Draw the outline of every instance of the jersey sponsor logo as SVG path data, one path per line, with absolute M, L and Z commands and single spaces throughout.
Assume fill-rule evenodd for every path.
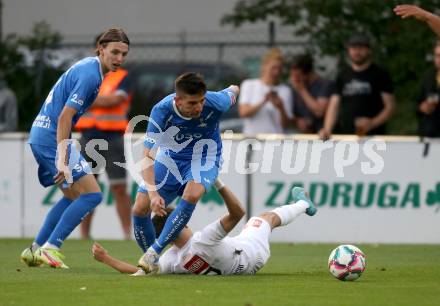
M 197 255 L 194 255 L 184 264 L 184 268 L 190 272 L 190 273 L 200 275 L 200 274 L 207 275 L 221 275 L 221 271 L 217 269 L 210 266 L 204 259 Z
M 191 142 L 194 138 L 196 139 L 200 139 L 204 136 L 200 133 L 179 133 L 175 136 L 175 140 L 180 141 L 185 139 L 187 140 L 191 140 Z
M 159 132 L 148 132 L 144 137 L 144 142 L 148 148 L 148 144 L 153 144 L 149 149 L 160 148 L 165 152 L 171 151 L 177 153 L 184 149 L 193 139 L 191 135 L 187 135 L 187 139 L 185 137 L 181 139 L 186 139 L 184 142 L 179 143 L 176 139 L 180 139 L 179 134 L 180 129 L 175 126 L 171 126 L 165 131 L 159 130 Z M 169 172 L 176 178 L 179 183 L 183 184 L 183 179 L 179 171 L 179 169 L 175 161 L 167 154 L 160 154 L 156 157 L 156 161 L 157 161 L 164 165 L 167 169 L 167 173 L 161 183 L 155 185 L 156 190 L 160 189 L 166 182 L 166 179 Z
M 179 127 L 175 126 L 170 126 L 167 130 L 163 131 L 159 130 L 159 132 L 147 132 L 144 138 L 148 143 L 155 144 L 155 147 L 160 147 L 165 150 L 169 150 L 177 153 L 184 149 L 193 139 L 193 134 L 189 133 L 180 133 Z M 186 141 L 182 143 L 178 143 L 177 140 L 182 140 L 186 138 Z M 200 134 L 200 138 L 202 135 Z M 198 137 L 199 135 L 195 135 Z
M 126 163 L 116 163 L 117 165 L 127 169 L 136 181 L 141 184 L 144 180 L 136 171 L 131 170 L 138 167 L 142 167 L 146 157 L 139 161 L 135 161 L 133 157 L 133 147 L 142 143 L 149 150 L 159 150 L 154 159 L 154 163 L 159 163 L 165 167 L 164 174 L 161 179 L 153 184 L 145 184 L 146 189 L 150 191 L 159 189 L 169 182 L 168 178 L 170 174 L 181 184 L 184 184 L 184 178 L 180 172 L 183 169 L 176 162 L 183 161 L 188 162 L 191 166 L 188 171 L 192 171 L 195 180 L 199 181 L 202 180 L 200 173 L 202 171 L 208 171 L 218 166 L 216 161 L 219 157 L 219 150 L 220 142 L 216 142 L 210 138 L 204 139 L 204 133 L 198 132 L 193 133 L 188 130 L 182 132 L 179 125 L 172 125 L 165 129 L 163 128 L 163 123 L 167 125 L 172 124 L 171 120 L 173 116 L 169 116 L 162 124 L 158 124 L 153 118 L 146 116 L 140 115 L 131 119 L 126 133 L 129 143 L 126 154 Z M 131 142 L 132 132 L 137 123 L 147 120 L 149 126 L 142 140 Z M 206 156 L 206 160 L 202 163 L 203 156 Z M 181 154 L 183 159 L 175 157 Z M 210 113 L 209 117 L 213 116 Z
M 32 126 L 42 128 L 49 129 L 51 124 L 51 121 L 49 117 L 44 115 L 38 115 L 34 121 L 32 125 Z
M 75 103 L 81 106 L 84 104 L 84 101 L 80 99 L 78 99 L 78 94 L 73 94 L 71 99 L 69 100 L 72 101 L 74 103 Z
M 184 268 L 188 270 L 190 273 L 195 274 L 200 274 L 204 271 L 208 269 L 210 267 L 208 263 L 198 255 L 194 255 L 184 266 Z

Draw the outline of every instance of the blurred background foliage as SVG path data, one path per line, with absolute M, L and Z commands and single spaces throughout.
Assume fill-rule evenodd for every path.
M 423 76 L 427 69 L 432 65 L 430 60 L 436 37 L 426 25 L 414 20 L 402 20 L 393 14 L 393 9 L 397 4 L 406 3 L 406 1 L 348 0 L 241 0 L 236 3 L 234 10 L 229 14 L 223 17 L 222 23 L 239 27 L 247 23 L 253 23 L 266 20 L 276 20 L 285 25 L 294 26 L 294 36 L 307 40 L 307 48 L 316 58 L 322 56 L 331 56 L 337 58 L 339 68 L 346 63 L 345 43 L 353 32 L 365 33 L 373 39 L 374 45 L 374 62 L 388 70 L 394 82 L 396 99 L 398 105 L 396 114 L 388 126 L 388 134 L 414 134 L 416 130 L 416 104 L 415 99 Z M 420 6 L 427 10 L 435 12 L 440 8 L 440 0 L 421 0 L 419 1 L 408 1 Z
M 43 21 L 35 24 L 30 35 L 25 36 L 9 35 L 4 38 L 0 43 L 0 66 L 4 74 L 6 80 L 9 86 L 16 94 L 19 108 L 19 130 L 29 130 L 32 122 L 47 94 L 62 72 L 62 67 L 57 68 L 49 64 L 50 60 L 50 54 L 45 50 L 54 49 L 59 45 L 62 39 L 60 34 L 50 28 L 48 23 Z
M 436 37 L 426 25 L 414 20 L 402 20 L 394 15 L 393 8 L 403 1 L 351 0 L 239 0 L 231 13 L 223 17 L 222 24 L 239 27 L 247 23 L 274 20 L 293 29 L 292 36 L 306 43 L 305 48 L 317 58 L 328 56 L 335 58 L 339 68 L 346 63 L 345 43 L 353 32 L 367 33 L 374 41 L 374 62 L 388 70 L 394 82 L 397 105 L 397 112 L 388 127 L 389 134 L 416 134 L 416 104 L 415 99 L 424 73 L 431 66 L 432 50 Z M 19 105 L 20 129 L 25 131 L 29 129 L 33 119 L 51 87 L 66 67 L 52 64 L 50 50 L 56 50 L 62 43 L 62 36 L 43 21 L 35 25 L 30 35 L 25 36 L 9 35 L 0 41 L 0 66 L 11 89 L 16 93 Z M 440 0 L 421 0 L 411 2 L 435 13 L 440 6 Z

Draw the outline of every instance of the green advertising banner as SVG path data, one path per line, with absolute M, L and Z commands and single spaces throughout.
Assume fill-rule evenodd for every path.
M 246 140 L 235 136 L 224 139 L 223 156 L 224 161 L 220 176 L 242 202 L 248 216 L 257 215 L 281 205 L 292 204 L 291 188 L 302 185 L 319 208 L 318 214 L 312 218 L 303 215 L 292 224 L 273 233 L 273 241 L 300 242 L 329 242 L 440 243 L 440 229 L 438 225 L 440 214 L 440 143 L 432 142 L 428 154 L 424 154 L 424 144 L 417 141 L 345 140 L 323 142 L 311 137 L 260 137 L 256 140 Z M 1 166 L 8 174 L 0 178 L 0 205 L 2 209 L 0 220 L 0 237 L 30 237 L 34 236 L 49 209 L 62 196 L 56 187 L 44 188 L 38 183 L 36 163 L 25 140 L 22 136 L 12 140 L 0 139 L 0 149 L 10 152 L 1 162 Z M 105 198 L 96 210 L 92 227 L 92 236 L 97 238 L 118 239 L 123 237 L 107 178 L 103 173 L 99 180 Z M 227 213 L 223 201 L 214 189 L 208 191 L 200 201 L 190 223 L 196 231 Z M 137 171 L 135 166 L 129 164 L 127 189 L 133 203 L 137 190 L 137 184 L 132 173 Z M 143 154 L 141 146 L 132 151 L 134 160 L 139 160 Z M 71 237 L 78 237 L 78 230 Z

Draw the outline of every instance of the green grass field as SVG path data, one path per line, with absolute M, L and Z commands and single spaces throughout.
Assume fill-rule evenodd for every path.
M 364 305 L 433 306 L 440 305 L 440 246 L 372 245 L 358 245 L 367 255 L 367 269 L 360 279 L 354 282 L 344 282 L 336 280 L 329 274 L 326 266 L 329 253 L 337 245 L 311 244 L 272 244 L 272 256 L 267 265 L 255 276 L 210 276 L 166 275 L 136 278 L 121 274 L 93 260 L 90 250 L 92 242 L 71 240 L 66 242 L 63 250 L 67 257 L 66 262 L 72 269 L 66 270 L 57 270 L 45 267 L 41 268 L 27 268 L 18 259 L 20 252 L 31 242 L 27 240 L 11 240 L 5 239 L 0 241 L 0 305 L 32 305 L 71 306 L 86 305 L 216 305 L 338 305 Z M 133 263 L 141 255 L 133 241 L 99 241 L 115 256 Z

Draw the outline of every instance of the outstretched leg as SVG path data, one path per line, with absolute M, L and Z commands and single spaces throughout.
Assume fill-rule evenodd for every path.
M 278 207 L 272 211 L 263 213 L 260 217 L 269 223 L 272 229 L 273 229 L 279 226 L 284 226 L 291 223 L 293 221 L 299 216 L 304 213 L 310 216 L 316 215 L 317 209 L 314 204 L 310 199 L 305 193 L 303 188 L 299 187 L 294 187 L 292 190 L 292 197 L 294 202 L 293 204 L 285 205 Z

